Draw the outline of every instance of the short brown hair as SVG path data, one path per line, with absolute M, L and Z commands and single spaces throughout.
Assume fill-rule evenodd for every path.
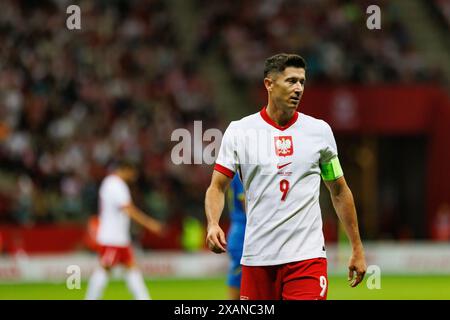
M 281 53 L 270 57 L 265 61 L 264 73 L 264 77 L 267 77 L 269 73 L 274 72 L 283 72 L 287 67 L 291 67 L 302 68 L 306 70 L 306 64 L 305 60 L 301 56 L 296 54 L 291 54 Z
M 112 164 L 112 168 L 115 170 L 120 169 L 126 169 L 137 170 L 137 164 L 136 162 L 131 160 L 132 159 L 124 158 L 121 158 L 113 160 Z

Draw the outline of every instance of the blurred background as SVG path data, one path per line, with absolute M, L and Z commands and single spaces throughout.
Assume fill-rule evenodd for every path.
M 133 226 L 133 236 L 146 277 L 218 277 L 220 285 L 227 268 L 226 256 L 211 255 L 204 246 L 205 224 L 203 202 L 212 171 L 212 165 L 174 165 L 170 157 L 175 143 L 169 138 L 176 128 L 185 128 L 193 133 L 195 120 L 201 120 L 203 131 L 217 127 L 223 132 L 230 121 L 260 110 L 266 104 L 266 93 L 262 82 L 264 59 L 279 52 L 297 53 L 305 58 L 308 66 L 306 87 L 299 111 L 326 120 L 334 131 L 346 179 L 355 196 L 363 241 L 368 244 L 368 261 L 389 273 L 450 274 L 450 100 L 450 2 L 443 0 L 350 1 L 346 0 L 281 0 L 209 1 L 193 0 L 23 1 L 1 0 L 0 17 L 0 281 L 56 281 L 64 279 L 66 264 L 84 264 L 87 275 L 95 264 L 93 237 L 97 212 L 97 190 L 112 160 L 124 157 L 139 162 L 140 179 L 132 189 L 136 204 L 151 215 L 167 223 L 170 229 L 165 237 L 158 237 Z M 345 242 L 328 194 L 323 187 L 321 195 L 325 236 L 329 245 L 330 272 L 345 270 L 345 264 L 338 249 Z M 73 3 L 81 8 L 81 30 L 68 30 L 66 8 Z M 368 30 L 366 7 L 377 4 L 381 10 L 381 30 Z M 230 224 L 225 212 L 222 220 L 225 230 Z M 4 292 L 0 289 L 0 299 L 13 297 Z

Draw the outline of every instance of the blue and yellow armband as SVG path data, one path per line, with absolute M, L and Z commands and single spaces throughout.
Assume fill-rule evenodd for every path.
M 336 156 L 328 162 L 326 163 L 321 163 L 320 165 L 321 171 L 321 175 L 324 181 L 332 181 L 337 179 L 343 176 L 343 171 L 340 164 L 338 157 Z

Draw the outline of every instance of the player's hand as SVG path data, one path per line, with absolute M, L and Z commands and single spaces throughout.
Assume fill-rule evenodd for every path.
M 159 236 L 163 236 L 166 232 L 166 228 L 167 229 L 165 225 L 155 220 L 154 221 L 150 221 L 146 226 L 148 230 L 155 234 Z
M 352 287 L 356 287 L 363 279 L 367 269 L 367 267 L 363 250 L 359 250 L 361 251 L 353 251 L 351 258 L 350 256 L 349 266 L 348 281 L 350 282 L 350 286 Z
M 209 249 L 215 253 L 221 253 L 226 252 L 226 242 L 225 235 L 223 231 L 220 227 L 219 225 L 211 225 L 213 226 L 208 226 L 207 233 L 206 241 L 209 248 Z

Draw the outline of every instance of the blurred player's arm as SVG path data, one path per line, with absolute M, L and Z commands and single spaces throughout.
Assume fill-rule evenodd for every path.
M 129 204 L 123 207 L 123 211 L 128 215 L 130 216 L 130 218 L 139 224 L 151 231 L 159 235 L 163 233 L 164 228 L 163 224 L 142 212 L 141 210 L 132 203 Z
M 360 237 L 356 211 L 352 193 L 346 182 L 345 178 L 343 176 L 335 180 L 329 181 L 324 181 L 331 195 L 332 203 L 350 241 L 352 248 L 352 255 L 349 264 L 349 281 L 352 281 L 350 286 L 354 287 L 358 285 L 363 279 L 367 268 L 365 259 L 364 250 Z M 354 273 L 356 273 L 356 277 L 354 277 Z
M 216 171 L 213 171 L 211 183 L 206 192 L 205 201 L 205 211 L 208 225 L 207 226 L 207 233 L 206 242 L 211 251 L 218 253 L 226 252 L 226 241 L 225 234 L 219 225 L 219 221 L 224 208 L 225 194 L 232 180 L 223 174 Z
M 248 210 L 246 210 L 246 206 L 245 193 L 244 192 L 238 194 L 237 198 L 240 202 L 245 212 Z

